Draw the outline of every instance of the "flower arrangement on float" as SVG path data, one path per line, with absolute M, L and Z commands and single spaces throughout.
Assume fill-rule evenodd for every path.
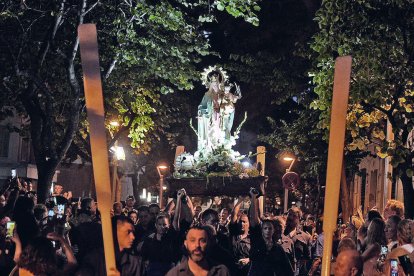
M 173 175 L 174 178 L 193 178 L 226 177 L 233 177 L 246 178 L 259 176 L 259 171 L 255 168 L 251 166 L 246 166 L 242 164 L 241 160 L 247 157 L 232 149 L 227 149 L 222 145 L 208 152 L 198 151 L 193 155 L 190 153 L 185 152 L 178 156 L 175 162 L 175 169 Z M 249 157 L 253 156 L 250 152 Z

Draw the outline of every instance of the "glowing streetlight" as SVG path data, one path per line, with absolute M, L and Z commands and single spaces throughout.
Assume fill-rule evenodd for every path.
M 283 160 L 286 161 L 291 161 L 296 160 L 294 158 L 290 157 L 284 157 Z
M 111 120 L 110 125 L 114 127 L 118 127 L 120 125 L 118 121 L 112 121 Z
M 287 156 L 283 157 L 283 160 L 289 162 L 291 162 L 289 167 L 286 171 L 286 172 L 290 172 L 291 169 L 293 165 L 296 160 L 296 158 L 290 156 Z
M 151 202 L 152 198 L 151 192 L 148 192 L 147 195 L 147 202 Z
M 280 159 L 287 162 L 291 162 L 288 169 L 286 169 L 286 173 L 290 172 L 295 161 L 296 161 L 296 157 L 292 154 L 288 152 L 283 152 L 277 157 Z M 286 187 L 284 190 L 284 212 L 288 211 L 287 210 L 288 204 L 288 195 L 289 191 Z
M 115 146 L 111 147 L 112 152 L 114 153 L 117 160 L 125 160 L 125 152 L 123 148 L 124 147 L 118 146 Z
M 164 176 L 168 170 L 168 166 L 167 166 L 163 164 L 157 166 L 157 171 L 159 175 L 160 179 L 159 186 L 159 204 L 161 210 L 163 207 L 163 191 L 166 190 L 167 187 L 164 186 Z

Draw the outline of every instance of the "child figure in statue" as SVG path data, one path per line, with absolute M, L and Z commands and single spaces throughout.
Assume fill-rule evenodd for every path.
M 242 97 L 241 94 L 240 87 L 234 82 L 236 90 L 235 94 L 231 93 L 232 84 L 226 86 L 223 93 L 219 94 L 220 110 L 220 130 L 224 132 L 224 136 L 225 142 L 229 140 L 231 136 L 231 130 L 233 125 L 235 109 L 235 102 Z

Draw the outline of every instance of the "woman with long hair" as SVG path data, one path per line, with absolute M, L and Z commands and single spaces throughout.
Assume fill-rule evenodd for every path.
M 17 234 L 16 233 L 13 239 L 16 244 L 15 260 L 19 270 L 19 275 L 49 276 L 50 275 L 72 275 L 77 265 L 77 262 L 72 250 L 67 241 L 61 236 L 55 233 L 50 233 L 45 237 L 39 236 L 28 242 L 27 246 L 23 249 L 20 248 L 21 245 Z M 57 243 L 58 241 L 64 254 L 65 254 L 67 261 L 63 267 L 59 269 L 56 251 L 52 242 Z
M 248 274 L 249 276 L 264 275 L 282 275 L 286 276 L 293 275 L 293 271 L 288 258 L 283 249 L 274 238 L 275 236 L 275 227 L 273 221 L 267 219 L 260 221 L 258 214 L 258 204 L 257 193 L 252 189 L 250 192 L 251 200 L 251 204 L 249 212 L 250 220 L 250 239 L 251 243 L 250 256 L 251 266 Z
M 387 245 L 385 234 L 385 224 L 383 220 L 379 218 L 374 218 L 370 223 L 368 227 L 367 234 L 365 240 L 365 249 L 361 256 L 364 263 L 363 271 L 364 271 L 363 275 L 381 275 L 381 272 L 377 270 L 377 260 L 381 252 L 381 247 Z

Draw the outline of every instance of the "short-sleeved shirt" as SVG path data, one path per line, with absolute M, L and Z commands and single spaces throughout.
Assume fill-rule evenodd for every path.
M 189 268 L 188 264 L 188 260 L 187 258 L 183 258 L 180 264 L 179 264 L 170 270 L 166 275 L 167 276 L 197 276 L 193 274 Z M 217 265 L 210 261 L 209 260 L 210 267 L 209 271 L 207 275 L 210 276 L 228 276 L 230 275 L 228 270 L 226 266 L 222 265 Z
M 239 229 L 239 225 L 236 223 L 229 223 L 229 233 L 231 241 L 232 247 L 232 252 L 236 263 L 241 259 L 250 257 L 250 252 L 251 246 L 250 235 L 245 236 L 247 237 L 241 238 L 241 237 Z

